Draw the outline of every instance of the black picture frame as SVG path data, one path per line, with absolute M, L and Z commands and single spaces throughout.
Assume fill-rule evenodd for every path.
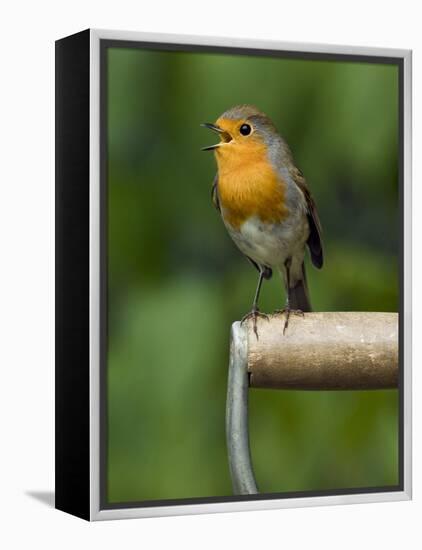
M 350 497 L 352 502 L 407 499 L 411 493 L 410 462 L 410 291 L 409 287 L 410 195 L 410 71 L 411 55 L 409 51 L 342 48 L 328 46 L 250 43 L 246 41 L 233 44 L 232 40 L 148 35 L 89 30 L 56 41 L 56 508 L 87 520 L 184 513 L 280 507 L 284 500 L 288 505 L 299 505 L 302 499 L 326 499 L 326 503 L 346 501 L 345 496 Z M 107 430 L 106 419 L 106 379 L 107 309 L 106 176 L 107 166 L 106 81 L 107 75 L 106 52 L 109 47 L 139 48 L 176 51 L 197 51 L 307 59 L 357 61 L 396 64 L 399 71 L 399 198 L 401 247 L 399 262 L 401 267 L 400 278 L 401 309 L 399 319 L 399 348 L 400 352 L 399 389 L 400 426 L 399 433 L 399 482 L 397 486 L 329 491 L 250 495 L 109 504 L 105 490 Z M 98 338 L 95 344 L 98 356 L 98 384 L 93 383 L 93 284 L 98 286 Z M 92 224 L 98 222 L 99 234 L 98 248 L 93 251 Z M 92 183 L 94 172 L 98 180 L 97 204 L 93 205 Z M 93 282 L 93 262 L 98 262 L 100 276 Z M 98 219 L 92 220 L 93 207 L 98 211 Z

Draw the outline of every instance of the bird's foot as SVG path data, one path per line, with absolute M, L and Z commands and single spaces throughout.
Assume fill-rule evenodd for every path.
M 246 321 L 250 319 L 253 319 L 253 330 L 256 336 L 257 340 L 259 339 L 258 337 L 257 324 L 257 319 L 260 317 L 265 318 L 268 322 L 270 317 L 266 314 L 259 311 L 258 307 L 253 307 L 253 309 L 242 318 L 240 322 L 242 324 Z
M 286 307 L 282 309 L 278 309 L 274 311 L 274 314 L 278 314 L 283 315 L 284 313 L 286 317 L 284 326 L 283 331 L 283 335 L 284 335 L 287 329 L 289 323 L 289 319 L 291 314 L 296 315 L 300 315 L 298 316 L 304 317 L 304 313 L 302 310 L 298 309 L 291 309 L 290 307 L 286 306 Z

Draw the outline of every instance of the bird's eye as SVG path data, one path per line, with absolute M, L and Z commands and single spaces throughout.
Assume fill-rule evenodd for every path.
M 246 136 L 250 134 L 251 132 L 251 126 L 248 124 L 242 124 L 239 131 L 244 136 Z

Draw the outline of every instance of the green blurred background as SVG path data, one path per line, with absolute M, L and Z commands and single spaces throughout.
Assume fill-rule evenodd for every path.
M 250 309 L 258 275 L 232 243 L 209 199 L 215 168 L 213 154 L 199 149 L 216 138 L 198 124 L 215 121 L 224 110 L 238 103 L 253 103 L 269 115 L 287 140 L 317 202 L 324 233 L 326 262 L 321 272 L 308 265 L 308 277 L 314 310 L 398 311 L 398 71 L 396 66 L 349 62 L 296 60 L 233 55 L 156 51 L 112 47 L 108 49 L 108 302 L 108 454 L 107 493 L 109 502 L 222 496 L 232 494 L 226 455 L 224 425 L 230 325 Z M 398 483 L 398 397 L 396 391 L 353 392 L 250 391 L 250 440 L 256 476 L 261 493 L 393 485 Z M 264 285 L 260 309 L 269 312 L 284 305 L 285 296 L 278 275 Z

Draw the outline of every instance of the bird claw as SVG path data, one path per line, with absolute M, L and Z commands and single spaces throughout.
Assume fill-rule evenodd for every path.
M 288 307 L 283 308 L 283 309 L 274 311 L 274 314 L 286 314 L 286 317 L 284 326 L 283 331 L 283 336 L 285 333 L 289 323 L 289 319 L 291 314 L 295 315 L 299 315 L 304 318 L 304 313 L 302 310 L 298 309 L 291 309 Z
M 253 308 L 250 312 L 243 316 L 243 317 L 240 322 L 242 324 L 251 318 L 253 319 L 253 330 L 256 336 L 257 340 L 259 339 L 258 337 L 257 324 L 257 318 L 260 317 L 265 318 L 268 322 L 269 320 L 269 315 L 268 315 L 264 313 L 260 312 L 258 308 Z

